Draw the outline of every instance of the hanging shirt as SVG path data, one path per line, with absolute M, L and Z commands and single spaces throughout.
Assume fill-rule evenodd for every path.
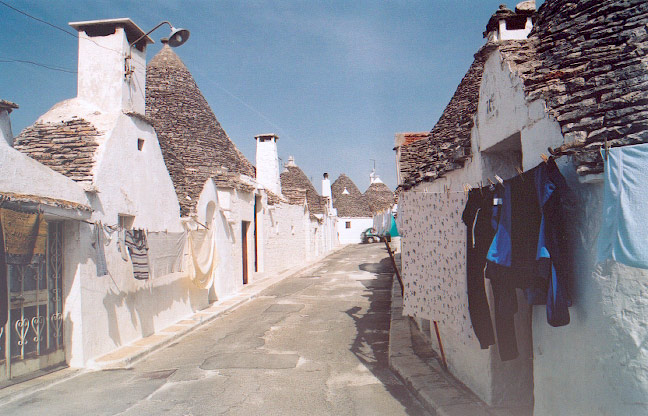
M 603 206 L 603 220 L 598 239 L 598 262 L 604 261 L 609 258 L 632 267 L 648 269 L 648 213 L 646 209 L 648 205 L 648 193 L 646 189 L 648 182 L 648 144 L 610 148 L 608 156 L 603 158 L 605 162 Z
M 128 250 L 132 262 L 134 278 L 140 280 L 147 280 L 149 276 L 148 244 L 147 243 L 146 234 L 144 230 L 126 230 L 125 235 L 125 244 Z
M 95 249 L 95 261 L 97 276 L 103 276 L 108 275 L 108 272 L 105 254 L 105 250 L 106 240 L 103 226 L 101 222 L 96 222 L 94 229 L 94 236 L 92 244 Z
M 571 303 L 567 289 L 567 281 L 570 273 L 568 249 L 562 215 L 561 199 L 567 188 L 566 183 L 554 161 L 550 160 L 524 173 L 504 182 L 503 186 L 498 187 L 495 198 L 501 199 L 497 221 L 497 231 L 487 254 L 487 259 L 496 264 L 516 271 L 509 274 L 509 278 L 517 280 L 514 285 L 524 290 L 529 304 L 547 304 L 547 322 L 553 326 L 561 326 L 569 323 L 568 307 Z

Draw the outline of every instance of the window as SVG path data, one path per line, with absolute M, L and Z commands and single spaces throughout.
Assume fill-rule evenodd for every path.
M 144 139 L 138 138 L 138 150 L 141 151 L 142 151 L 144 144 Z
M 124 214 L 118 214 L 118 224 L 121 229 L 131 229 L 133 225 L 135 216 Z
M 345 226 L 348 230 L 349 229 L 351 228 L 351 223 L 350 221 L 346 221 Z

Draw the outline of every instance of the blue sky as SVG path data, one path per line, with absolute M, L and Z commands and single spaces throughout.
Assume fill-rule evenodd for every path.
M 328 172 L 334 180 L 341 172 L 349 175 L 363 192 L 369 185 L 369 175 L 375 159 L 377 173 L 389 187 L 395 188 L 394 133 L 431 130 L 483 42 L 482 33 L 489 18 L 502 0 L 350 1 L 115 1 L 20 1 L 2 0 L 41 19 L 74 32 L 66 23 L 73 21 L 128 17 L 146 31 L 165 19 L 192 32 L 189 41 L 175 50 L 189 69 L 220 122 L 233 141 L 254 164 L 254 135 L 271 132 L 279 134 L 279 155 L 285 162 L 290 154 L 319 189 L 322 172 Z M 51 70 L 32 65 L 5 60 L 27 60 L 74 71 L 77 63 L 77 40 L 68 34 L 28 18 L 0 4 L 0 20 L 5 28 L 0 56 L 1 81 L 0 98 L 15 102 L 21 107 L 12 113 L 13 130 L 16 135 L 56 103 L 76 95 L 76 74 Z M 151 59 L 160 49 L 159 39 L 169 33 L 165 25 L 150 36 L 157 42 L 149 47 L 147 59 Z

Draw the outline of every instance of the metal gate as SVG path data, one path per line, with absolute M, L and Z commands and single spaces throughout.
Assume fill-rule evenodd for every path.
M 65 361 L 63 338 L 62 292 L 63 248 L 63 232 L 62 222 L 50 222 L 48 226 L 48 238 L 46 260 L 38 264 L 32 264 L 25 266 L 7 265 L 9 291 L 9 319 L 4 328 L 0 328 L 0 358 L 4 358 L 4 365 L 0 365 L 0 380 L 13 378 L 60 364 Z

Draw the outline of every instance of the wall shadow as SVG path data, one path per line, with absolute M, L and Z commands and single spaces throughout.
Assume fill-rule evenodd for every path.
M 390 258 L 385 252 L 386 257 L 375 263 L 364 263 L 359 265 L 359 269 L 374 274 L 374 279 L 359 281 L 366 287 L 363 296 L 369 300 L 369 308 L 363 312 L 361 307 L 355 306 L 345 311 L 354 321 L 357 329 L 356 337 L 351 345 L 350 350 L 357 358 L 375 377 L 379 379 L 391 395 L 401 403 L 408 415 L 420 415 L 423 411 L 421 406 L 411 394 L 407 388 L 400 382 L 389 368 L 388 353 L 391 306 L 391 293 L 393 273 L 394 273 Z

